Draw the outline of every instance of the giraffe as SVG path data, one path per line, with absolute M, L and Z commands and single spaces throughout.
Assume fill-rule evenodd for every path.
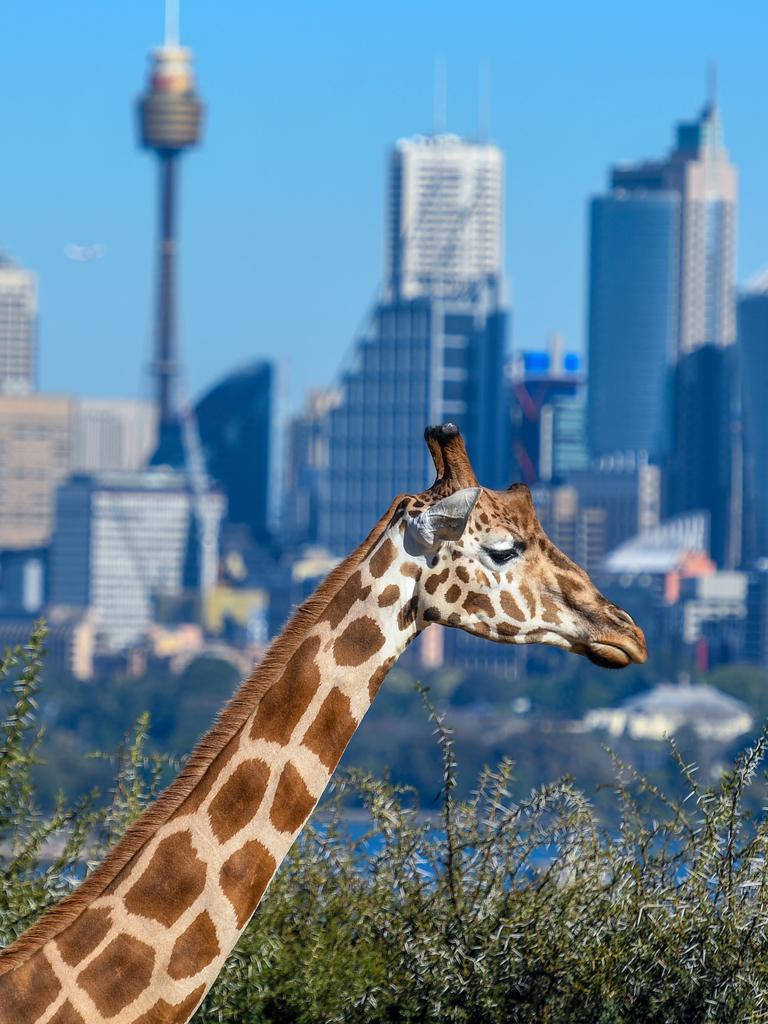
M 449 423 L 424 432 L 438 475 L 427 492 L 397 497 L 360 547 L 340 564 L 296 613 L 191 756 L 181 774 L 128 831 L 106 860 L 71 894 L 0 954 L 0 1024 L 185 1024 L 197 1009 L 325 788 L 345 748 L 396 658 L 431 623 L 455 627 L 498 642 L 551 644 L 587 656 L 599 665 L 615 668 L 646 660 L 645 639 L 631 617 L 598 593 L 586 573 L 549 542 L 538 521 L 528 488 L 518 483 L 500 493 L 479 486 L 457 427 Z

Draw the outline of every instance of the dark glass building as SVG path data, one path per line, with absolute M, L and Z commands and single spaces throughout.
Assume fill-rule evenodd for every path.
M 737 328 L 744 430 L 745 460 L 745 491 L 750 500 L 744 524 L 748 527 L 749 553 L 760 558 L 768 557 L 768 271 L 756 278 L 739 298 L 737 306 Z
M 270 362 L 258 361 L 240 368 L 219 381 L 196 403 L 195 410 L 206 469 L 210 477 L 224 494 L 227 502 L 226 520 L 228 524 L 247 527 L 254 541 L 267 540 L 270 502 L 274 369 Z
M 588 443 L 592 455 L 599 456 L 621 450 L 646 451 L 652 459 L 658 458 L 669 448 L 668 393 L 670 367 L 675 356 L 677 332 L 680 197 L 674 192 L 619 191 L 592 199 L 590 210 Z
M 423 438 L 424 427 L 432 423 L 455 422 L 462 431 L 479 480 L 488 487 L 508 486 L 508 438 L 504 376 L 506 316 L 493 295 L 451 299 L 426 297 L 377 306 L 369 334 L 358 343 L 356 365 L 341 378 L 339 404 L 330 411 L 328 438 L 328 500 L 322 503 L 319 536 L 332 552 L 343 555 L 361 541 L 398 493 L 423 491 L 434 480 L 434 467 Z
M 735 386 L 735 349 L 731 346 L 707 345 L 681 356 L 675 368 L 673 388 L 673 443 L 668 465 L 668 506 L 671 515 L 692 511 L 707 511 L 710 522 L 710 553 L 719 566 L 733 568 L 740 564 L 741 496 L 739 435 Z

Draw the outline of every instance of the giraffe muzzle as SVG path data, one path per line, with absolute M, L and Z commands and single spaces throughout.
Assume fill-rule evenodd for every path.
M 623 668 L 632 663 L 643 664 L 647 659 L 647 651 L 645 639 L 643 632 L 639 627 L 633 625 L 630 630 L 620 635 L 610 635 L 585 644 L 583 653 L 595 664 L 607 668 Z

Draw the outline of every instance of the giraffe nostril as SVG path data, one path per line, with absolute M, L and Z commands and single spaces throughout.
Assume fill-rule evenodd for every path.
M 620 621 L 635 628 L 636 624 L 633 618 L 628 612 L 621 608 L 614 606 L 613 611 L 616 618 Z

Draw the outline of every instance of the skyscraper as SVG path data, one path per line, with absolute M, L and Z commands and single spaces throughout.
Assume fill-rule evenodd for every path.
M 177 216 L 178 163 L 181 153 L 199 142 L 203 106 L 195 92 L 190 50 L 179 46 L 178 26 L 173 17 L 176 7 L 170 2 L 166 10 L 166 35 L 164 45 L 154 51 L 148 91 L 139 101 L 139 122 L 141 145 L 157 154 L 159 169 L 159 212 L 157 254 L 155 346 L 153 367 L 158 415 L 158 449 L 153 461 L 178 466 L 182 461 L 182 443 L 174 390 L 175 380 L 178 374 L 176 294 Z
M 735 341 L 734 299 L 737 174 L 723 145 L 722 126 L 717 103 L 712 96 L 697 119 L 677 125 L 675 146 L 667 158 L 613 167 L 608 194 L 592 199 L 590 225 L 589 351 L 590 355 L 589 439 L 593 454 L 600 455 L 618 448 L 644 449 L 657 459 L 669 449 L 672 410 L 669 371 L 679 357 L 708 344 L 725 347 Z M 633 402 L 627 401 L 631 386 Z
M 674 515 L 696 510 L 705 511 L 709 514 L 710 553 L 719 566 L 731 569 L 738 567 L 741 560 L 741 441 L 735 411 L 737 407 L 735 389 L 735 348 L 712 345 L 698 347 L 681 355 L 675 367 L 672 385 L 673 405 L 672 444 L 668 467 L 668 511 Z
M 422 296 L 455 296 L 486 282 L 498 285 L 502 271 L 502 224 L 503 158 L 497 146 L 471 143 L 449 133 L 399 140 L 391 152 L 389 176 L 389 205 L 387 223 L 387 291 L 390 298 L 410 299 Z
M 479 477 L 489 486 L 503 486 L 508 466 L 505 405 L 506 314 L 502 306 L 501 213 L 501 153 L 495 146 L 470 143 L 450 135 L 398 142 L 390 163 L 387 255 L 382 299 L 373 311 L 367 329 L 357 343 L 353 365 L 341 376 L 339 404 L 329 412 L 328 447 L 328 485 L 319 512 L 319 536 L 333 552 L 341 554 L 359 542 L 396 493 L 423 488 L 430 480 L 430 461 L 421 437 L 426 424 L 453 421 L 462 428 Z
M 0 545 L 0 549 L 41 547 L 50 543 L 56 488 L 68 475 L 71 459 L 71 439 L 72 399 L 64 395 L 0 395 Z
M 139 640 L 154 618 L 158 599 L 178 596 L 183 589 L 186 564 L 195 547 L 193 532 L 196 512 L 185 475 L 173 471 L 157 468 L 141 473 L 108 473 L 72 477 L 57 491 L 55 528 L 51 547 L 49 600 L 51 605 L 92 610 L 97 625 L 99 650 L 105 652 L 122 650 Z M 221 494 L 209 493 L 204 497 L 218 523 L 225 505 Z
M 273 430 L 273 406 L 274 368 L 270 362 L 255 361 L 231 373 L 217 383 L 196 403 L 195 411 L 205 463 L 209 475 L 225 495 L 227 503 L 227 523 L 245 526 L 254 540 L 263 542 L 267 537 L 270 506 Z
M 677 124 L 675 146 L 666 160 L 616 166 L 612 171 L 612 187 L 615 192 L 641 193 L 665 191 L 679 194 L 681 206 L 679 223 L 677 329 L 676 356 L 706 344 L 727 345 L 735 340 L 734 282 L 735 278 L 735 240 L 737 201 L 737 170 L 730 162 L 723 140 L 722 123 L 716 99 L 712 95 L 696 120 Z
M 154 403 L 144 399 L 78 397 L 73 399 L 72 416 L 72 448 L 70 470 L 74 473 L 93 473 L 118 470 L 136 471 L 144 467 L 155 446 L 157 430 L 157 411 Z
M 615 191 L 609 195 L 593 198 L 590 209 L 589 305 L 588 324 L 589 346 L 588 437 L 590 452 L 597 457 L 621 450 L 646 451 L 652 458 L 660 458 L 669 446 L 668 377 L 676 346 L 678 288 L 680 201 L 675 192 Z
M 0 394 L 28 395 L 35 390 L 36 380 L 37 285 L 35 276 L 31 271 L 20 268 L 0 251 Z
M 745 538 L 752 554 L 760 558 L 768 557 L 768 403 L 766 399 L 768 392 L 768 271 L 764 271 L 751 281 L 738 301 L 738 347 L 743 409 L 745 456 L 745 489 L 750 501 L 745 510 L 745 528 L 753 527 L 754 536 Z

